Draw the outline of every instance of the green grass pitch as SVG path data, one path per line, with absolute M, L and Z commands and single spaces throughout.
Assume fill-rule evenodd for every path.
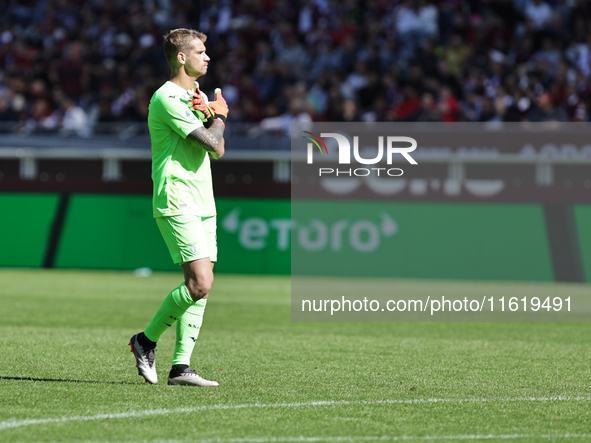
M 169 387 L 165 382 L 173 351 L 174 331 L 166 332 L 158 345 L 157 362 L 161 384 L 148 386 L 138 375 L 128 345 L 129 337 L 146 326 L 165 295 L 180 282 L 181 272 L 139 278 L 128 272 L 14 270 L 2 269 L 0 279 L 0 442 L 105 442 L 178 441 L 252 443 L 281 442 L 402 441 L 591 441 L 591 324 L 449 323 L 290 323 L 290 281 L 288 277 L 217 275 L 192 363 L 202 376 L 219 381 L 221 388 Z M 523 292 L 565 296 L 590 291 L 586 285 L 423 281 L 392 281 L 398 294 L 436 294 L 439 289 L 518 295 Z

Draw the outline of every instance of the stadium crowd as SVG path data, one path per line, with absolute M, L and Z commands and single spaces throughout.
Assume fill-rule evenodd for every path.
M 260 129 L 281 130 L 294 120 L 333 121 L 589 121 L 591 117 L 591 30 L 591 2 L 584 0 L 447 0 L 433 1 L 339 0 L 200 0 L 11 0 L 0 3 L 0 122 L 16 122 L 9 129 L 21 132 L 60 130 L 86 136 L 97 122 L 146 121 L 150 96 L 170 76 L 161 48 L 162 35 L 171 28 L 192 27 L 208 34 L 207 51 L 211 58 L 210 72 L 202 78 L 201 88 L 208 92 L 221 85 L 231 110 L 229 121 L 255 123 Z

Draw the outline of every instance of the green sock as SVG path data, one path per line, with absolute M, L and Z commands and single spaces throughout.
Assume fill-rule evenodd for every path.
M 200 331 L 203 320 L 204 311 L 207 303 L 207 299 L 200 299 L 187 309 L 186 311 L 179 319 L 176 326 L 176 337 L 175 350 L 172 365 L 184 364 L 190 365 L 190 358 Z
M 163 302 L 158 311 L 144 332 L 145 336 L 153 342 L 157 342 L 161 336 L 177 319 L 181 318 L 187 309 L 195 304 L 190 295 L 184 283 L 170 292 Z

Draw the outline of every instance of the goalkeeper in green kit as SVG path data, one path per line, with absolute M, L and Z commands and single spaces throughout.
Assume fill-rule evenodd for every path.
M 220 90 L 216 88 L 214 101 L 208 102 L 206 95 L 199 90 L 196 79 L 206 73 L 209 59 L 205 51 L 206 35 L 192 29 L 177 29 L 169 32 L 164 38 L 164 52 L 171 69 L 171 79 L 156 91 L 150 101 L 148 121 L 152 147 L 153 210 L 155 219 L 175 263 L 180 264 L 184 274 L 184 282 L 170 292 L 145 330 L 133 336 L 130 341 L 131 350 L 135 357 L 139 373 L 148 383 L 158 383 L 155 361 L 156 344 L 163 333 L 176 322 L 176 342 L 172 366 L 168 378 L 168 385 L 219 386 L 218 382 L 206 380 L 190 368 L 190 358 L 201 327 L 209 293 L 214 279 L 213 266 L 217 259 L 216 228 L 216 211 L 212 186 L 210 158 L 218 159 L 224 155 L 224 131 L 228 108 Z

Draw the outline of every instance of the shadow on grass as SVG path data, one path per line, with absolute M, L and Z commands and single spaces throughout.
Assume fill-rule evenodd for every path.
M 105 381 L 82 380 L 62 379 L 43 378 L 25 377 L 18 377 L 0 376 L 0 380 L 32 381 L 53 382 L 81 383 L 94 384 L 112 384 L 116 385 L 120 384 L 133 385 L 142 385 L 146 383 L 138 382 L 127 382 Z

